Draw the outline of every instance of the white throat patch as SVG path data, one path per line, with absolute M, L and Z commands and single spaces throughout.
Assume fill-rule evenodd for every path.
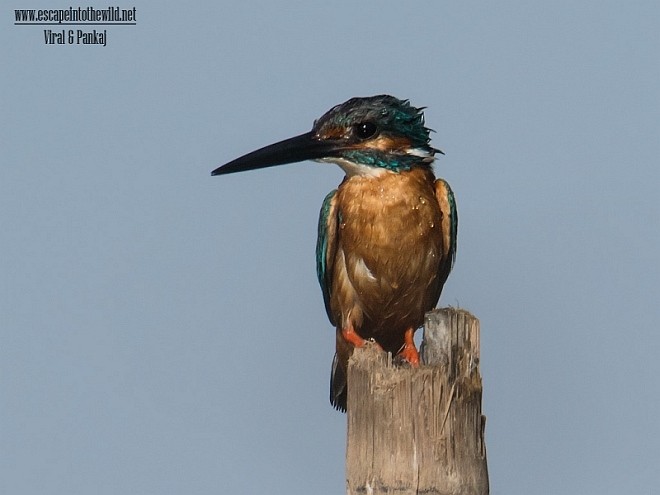
M 336 158 L 323 158 L 315 160 L 316 161 L 324 163 L 334 163 L 340 166 L 349 177 L 353 176 L 376 177 L 388 173 L 394 173 L 384 168 L 364 165 L 341 158 Z

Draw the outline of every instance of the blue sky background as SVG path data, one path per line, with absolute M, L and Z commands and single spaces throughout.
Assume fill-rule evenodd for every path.
M 70 7 L 70 3 L 6 2 L 0 36 L 2 177 L 0 184 L 0 493 L 17 494 L 344 493 L 345 418 L 328 404 L 328 381 L 334 341 L 315 276 L 314 251 L 318 210 L 325 195 L 343 178 L 338 166 L 307 163 L 212 179 L 210 170 L 245 152 L 310 129 L 315 118 L 349 97 L 388 93 L 425 107 L 435 146 L 444 149 L 435 170 L 455 188 L 460 215 L 458 260 L 440 302 L 471 309 L 482 321 L 482 367 L 491 494 L 658 494 L 660 461 L 659 393 L 660 253 L 660 5 L 656 2 L 563 1 L 553 2 L 229 2 L 137 2 L 118 6 L 137 9 L 137 26 L 108 27 L 108 46 L 45 46 L 42 26 L 14 26 L 13 8 Z

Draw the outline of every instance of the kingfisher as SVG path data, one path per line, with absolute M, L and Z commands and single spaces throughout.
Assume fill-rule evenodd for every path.
M 430 129 L 425 126 L 423 110 L 393 96 L 379 95 L 370 97 L 356 97 L 335 106 L 315 121 L 311 131 L 267 146 L 240 157 L 212 171 L 214 176 L 309 160 L 338 164 L 346 175 L 339 186 L 325 197 L 320 211 L 316 252 L 316 270 L 329 320 L 336 329 L 336 350 L 332 365 L 330 385 L 330 402 L 338 410 L 345 411 L 347 406 L 347 371 L 349 359 L 355 348 L 374 342 L 384 350 L 415 367 L 419 366 L 420 358 L 414 342 L 414 331 L 422 325 L 425 313 L 435 307 L 453 265 L 456 253 L 458 216 L 454 195 L 447 181 L 435 177 L 432 166 L 436 154 L 443 152 L 430 146 Z

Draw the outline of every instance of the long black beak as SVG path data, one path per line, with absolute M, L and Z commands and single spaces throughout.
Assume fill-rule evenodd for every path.
M 304 134 L 275 143 L 242 156 L 212 171 L 213 176 L 264 168 L 279 165 L 334 156 L 339 149 L 337 141 L 327 140 L 318 140 L 312 131 Z

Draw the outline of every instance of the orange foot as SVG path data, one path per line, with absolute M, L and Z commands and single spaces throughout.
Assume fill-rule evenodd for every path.
M 402 349 L 399 353 L 399 355 L 415 368 L 419 367 L 420 359 L 419 354 L 416 348 L 414 341 L 414 330 L 410 328 L 405 331 L 404 337 L 404 345 Z
M 382 348 L 375 340 L 371 339 L 368 341 L 359 336 L 355 331 L 351 323 L 347 328 L 342 328 L 341 334 L 344 340 L 356 347 L 360 348 L 365 346 L 367 342 L 370 342 L 374 344 L 380 349 L 382 350 Z

